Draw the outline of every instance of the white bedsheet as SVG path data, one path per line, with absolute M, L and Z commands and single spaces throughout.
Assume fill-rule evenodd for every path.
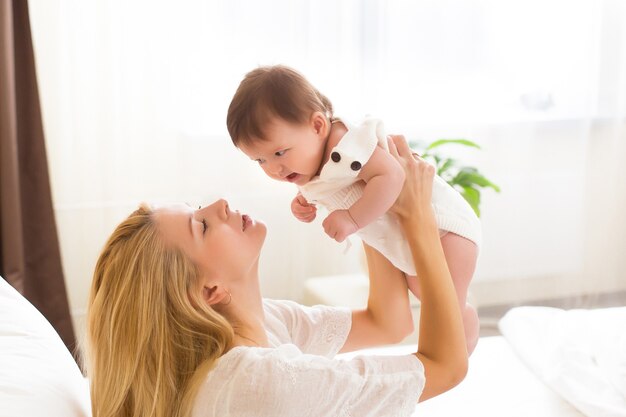
M 590 310 L 564 310 L 546 307 L 519 307 L 509 311 L 500 322 L 500 330 L 517 354 L 538 377 L 584 414 L 589 417 L 626 417 L 626 307 Z
M 476 349 L 470 358 L 468 374 L 462 383 L 453 389 L 441 395 L 417 405 L 413 417 L 452 417 L 456 416 L 469 417 L 582 417 L 583 415 L 538 379 L 520 360 L 502 336 L 480 338 Z M 357 353 L 384 354 L 406 354 L 414 351 L 416 347 L 404 345 L 364 350 Z
M 475 417 L 579 417 L 583 415 L 539 380 L 519 359 L 502 336 L 480 338 L 476 349 L 470 358 L 468 375 L 462 383 L 448 392 L 417 405 L 414 417 L 448 417 L 452 416 Z

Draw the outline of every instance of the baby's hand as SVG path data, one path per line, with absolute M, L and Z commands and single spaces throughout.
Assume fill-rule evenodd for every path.
M 300 193 L 292 200 L 291 207 L 292 212 L 297 219 L 303 222 L 310 222 L 314 220 L 316 216 L 316 207 L 314 204 L 310 204 Z
M 326 233 L 335 240 L 340 243 L 344 241 L 346 237 L 357 231 L 359 227 L 354 221 L 348 210 L 342 209 L 344 210 L 335 210 L 324 220 L 322 224 Z

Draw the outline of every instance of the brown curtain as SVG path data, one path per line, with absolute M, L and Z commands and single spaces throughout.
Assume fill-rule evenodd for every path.
M 27 0 L 0 0 L 0 275 L 28 299 L 53 325 L 70 351 L 75 354 L 75 338 L 70 315 L 62 269 L 50 188 L 42 122 L 36 76 Z

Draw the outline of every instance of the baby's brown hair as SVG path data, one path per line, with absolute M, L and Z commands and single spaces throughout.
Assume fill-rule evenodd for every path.
M 300 124 L 305 123 L 314 112 L 319 111 L 331 120 L 333 116 L 333 110 L 331 102 L 314 87 L 298 72 L 291 68 L 281 65 L 274 66 L 262 66 L 247 73 L 238 88 L 229 106 L 227 116 L 227 129 L 235 146 L 249 144 L 257 140 L 266 140 L 264 128 L 272 118 L 278 117 L 287 122 Z

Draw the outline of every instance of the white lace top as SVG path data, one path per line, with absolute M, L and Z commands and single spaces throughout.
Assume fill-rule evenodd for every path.
M 196 397 L 192 417 L 232 416 L 281 417 L 356 417 L 411 416 L 424 386 L 424 367 L 415 355 L 393 356 L 358 356 L 348 360 L 332 359 L 345 342 L 351 326 L 351 313 L 349 309 L 324 306 L 306 307 L 290 301 L 264 300 L 265 320 L 270 348 L 236 347 L 221 357 L 207 376 Z

